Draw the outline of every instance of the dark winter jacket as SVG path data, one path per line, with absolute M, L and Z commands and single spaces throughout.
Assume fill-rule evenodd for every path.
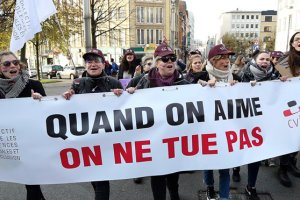
M 150 81 L 148 77 L 148 74 L 147 74 L 143 76 L 139 82 L 137 86 L 137 89 L 150 88 Z M 173 85 L 184 85 L 189 84 L 191 83 L 184 79 L 184 76 L 180 73 L 179 77 L 175 80 Z M 153 70 L 155 69 L 154 67 Z
M 254 75 L 253 74 L 250 69 L 250 67 L 252 63 L 253 62 L 249 62 L 243 69 L 241 75 L 242 82 L 247 82 L 254 81 L 255 79 Z M 274 80 L 279 79 L 280 76 L 279 72 L 274 68 L 276 67 L 272 67 L 272 72 L 268 74 L 265 74 L 267 75 L 263 78 L 255 81 L 262 82 L 260 81 Z
M 135 70 L 138 65 L 142 65 L 140 64 L 140 60 L 136 59 L 131 63 L 129 64 L 128 62 L 122 63 L 120 64 L 119 69 L 118 75 L 118 79 L 123 79 L 123 77 L 124 71 L 128 71 L 128 72 L 131 76 L 132 79 L 134 76 Z M 143 69 L 142 67 L 141 69 Z
M 200 80 L 207 81 L 209 80 L 209 76 L 207 72 L 208 71 L 194 72 L 189 71 L 185 76 L 185 79 L 191 83 L 196 83 Z
M 75 94 L 94 93 L 109 92 L 111 92 L 111 89 L 123 89 L 122 85 L 119 81 L 112 77 L 108 76 L 105 74 L 103 74 L 103 75 L 97 78 L 85 77 L 79 78 L 74 80 L 72 86 L 72 88 L 75 92 Z
M 46 95 L 45 91 L 41 83 L 40 82 L 35 80 L 29 79 L 29 81 L 23 90 L 17 98 L 20 98 L 31 97 L 32 93 L 31 95 L 31 90 L 33 90 L 35 92 L 39 93 L 43 96 L 47 96 Z M 0 99 L 4 99 L 5 97 L 5 95 L 0 92 Z

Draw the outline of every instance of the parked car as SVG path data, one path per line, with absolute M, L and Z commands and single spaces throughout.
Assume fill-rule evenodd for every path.
M 28 72 L 30 76 L 30 78 L 33 78 L 37 76 L 37 70 L 35 69 L 30 69 L 29 67 Z
M 42 75 L 43 79 L 45 77 L 49 79 L 54 78 L 52 77 L 57 77 L 57 72 L 63 71 L 63 67 L 60 65 L 44 65 L 46 66 L 42 66 Z
M 72 79 L 76 78 L 81 77 L 82 74 L 85 69 L 85 67 L 81 66 L 75 67 L 74 69 L 74 66 L 65 66 L 62 71 L 58 71 L 57 74 L 57 78 L 61 79 L 62 78 Z

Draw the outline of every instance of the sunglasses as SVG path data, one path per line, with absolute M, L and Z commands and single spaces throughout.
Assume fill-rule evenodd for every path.
M 161 60 L 165 63 L 166 63 L 170 60 L 173 62 L 175 62 L 177 58 L 175 55 L 171 55 L 173 56 L 165 56 L 161 57 Z
M 20 61 L 18 60 L 14 60 L 10 61 L 6 61 L 1 64 L 5 67 L 7 67 L 11 66 L 11 64 L 15 65 L 15 66 L 20 64 Z

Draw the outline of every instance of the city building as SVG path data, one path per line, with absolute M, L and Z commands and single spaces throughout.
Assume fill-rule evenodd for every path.
M 262 50 L 273 51 L 274 49 L 276 32 L 277 18 L 277 11 L 272 10 L 268 10 L 266 11 L 262 11 L 261 14 L 261 20 L 259 40 L 261 45 Z
M 275 46 L 275 50 L 278 50 L 284 52 L 289 50 L 289 42 L 290 38 L 295 32 L 300 31 L 300 1 L 298 0 L 278 0 L 278 7 L 277 26 L 276 37 Z
M 223 36 L 227 33 L 234 35 L 237 39 L 245 38 L 250 40 L 254 40 L 259 38 L 260 34 L 260 28 L 261 12 L 259 11 L 241 11 L 237 10 L 229 12 L 223 13 L 220 18 L 220 34 L 216 37 L 219 42 Z

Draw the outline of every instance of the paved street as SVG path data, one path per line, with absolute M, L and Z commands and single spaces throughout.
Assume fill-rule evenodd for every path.
M 277 167 L 271 167 L 261 166 L 257 184 L 257 190 L 262 200 L 267 200 L 271 199 L 276 200 L 296 200 L 300 199 L 300 179 L 290 176 L 294 185 L 290 188 L 286 188 L 280 185 L 276 177 Z M 47 200 L 93 200 L 94 196 L 93 190 L 90 183 L 75 183 L 71 184 L 51 185 L 43 185 L 42 188 L 44 194 Z M 111 181 L 111 200 L 153 200 L 150 185 L 150 178 L 145 178 L 143 183 L 139 185 L 134 184 L 132 180 Z M 204 196 L 205 186 L 203 183 L 203 179 L 201 171 L 198 172 L 181 174 L 180 179 L 180 195 L 182 200 L 202 200 L 201 196 Z M 26 193 L 24 185 L 11 183 L 0 182 L 0 200 L 26 200 Z M 245 184 L 246 186 L 247 167 L 243 166 L 241 169 L 241 173 L 242 179 L 240 183 L 231 183 L 231 192 L 233 200 L 244 200 L 247 198 L 243 195 Z M 46 92 L 48 96 L 62 94 L 71 84 L 71 80 L 64 80 L 63 82 L 44 85 Z M 218 172 L 215 172 L 215 177 L 216 181 L 215 188 L 218 189 Z M 45 173 L 47 173 L 47 169 L 45 169 Z M 300 166 L 299 161 L 297 166 Z

